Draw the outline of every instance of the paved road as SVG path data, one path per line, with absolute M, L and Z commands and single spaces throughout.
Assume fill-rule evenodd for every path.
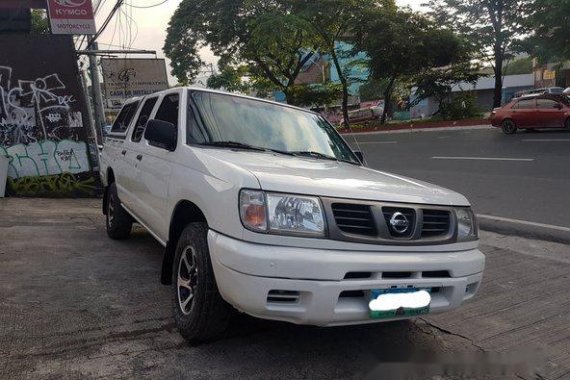
M 467 196 L 472 203 L 477 213 L 487 215 L 559 226 L 569 228 L 565 232 L 570 236 L 570 132 L 560 131 L 521 132 L 513 136 L 507 136 L 495 129 L 457 129 L 442 131 L 423 131 L 395 133 L 344 135 L 353 146 L 358 142 L 370 166 L 374 168 L 428 181 L 457 191 Z
M 570 253 L 563 245 L 483 233 L 482 250 L 487 256 L 487 267 L 481 291 L 475 299 L 456 311 L 441 315 L 431 315 L 416 321 L 354 327 L 318 328 L 261 322 L 246 318 L 235 319 L 231 335 L 219 341 L 195 347 L 189 346 L 177 332 L 171 315 L 170 290 L 158 282 L 163 249 L 144 230 L 138 229 L 128 241 L 118 242 L 107 239 L 98 200 L 53 200 L 0 198 L 0 375 L 0 379 L 100 379 L 123 378 L 176 379 L 194 378 L 245 379 L 361 379 L 376 369 L 376 375 L 369 378 L 398 378 L 385 374 L 397 364 L 408 363 L 422 351 L 436 356 L 463 353 L 534 351 L 541 348 L 548 359 L 539 373 L 546 379 L 566 379 L 570 374 L 570 305 L 567 292 L 570 269 Z M 535 379 L 519 371 L 517 376 L 496 377 L 502 379 Z M 478 380 L 492 377 L 476 376 Z

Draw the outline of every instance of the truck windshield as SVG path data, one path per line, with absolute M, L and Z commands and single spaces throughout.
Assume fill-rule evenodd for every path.
M 352 163 L 359 164 L 358 160 L 349 147 L 328 122 L 321 117 L 309 112 L 252 99 L 222 94 L 199 91 L 191 91 L 190 93 L 198 112 L 198 116 L 204 129 L 205 136 L 197 138 L 196 130 L 188 132 L 188 136 L 193 136 L 198 144 L 236 148 L 249 146 L 261 150 L 266 150 L 321 159 L 335 159 Z M 194 123 L 188 123 L 188 129 L 199 127 Z

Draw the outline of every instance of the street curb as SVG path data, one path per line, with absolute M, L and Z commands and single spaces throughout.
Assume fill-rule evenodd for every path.
M 506 221 L 488 220 L 478 218 L 479 222 L 479 228 L 485 231 L 492 232 L 504 235 L 512 235 L 520 237 L 557 243 L 566 244 L 570 244 L 570 233 L 566 233 L 550 229 L 545 227 L 531 226 L 524 226 Z

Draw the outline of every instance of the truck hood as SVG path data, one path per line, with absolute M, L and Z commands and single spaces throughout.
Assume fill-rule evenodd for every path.
M 284 155 L 268 153 L 214 149 L 205 149 L 201 152 L 209 157 L 207 161 L 216 160 L 251 172 L 258 180 L 263 190 L 270 191 L 353 199 L 438 205 L 470 206 L 465 197 L 453 191 L 424 182 L 397 175 L 379 171 L 346 163 L 312 158 L 292 157 Z

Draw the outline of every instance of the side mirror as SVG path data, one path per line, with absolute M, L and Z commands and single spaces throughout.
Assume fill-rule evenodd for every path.
M 363 165 L 365 164 L 363 153 L 360 151 L 353 151 L 354 154 Z
M 561 110 L 563 108 L 562 104 L 559 103 L 558 102 L 555 106 L 556 109 Z
M 177 141 L 177 127 L 172 123 L 160 120 L 152 119 L 147 122 L 144 134 L 144 138 L 150 143 L 148 144 L 165 149 L 169 151 L 173 151 L 176 149 Z

